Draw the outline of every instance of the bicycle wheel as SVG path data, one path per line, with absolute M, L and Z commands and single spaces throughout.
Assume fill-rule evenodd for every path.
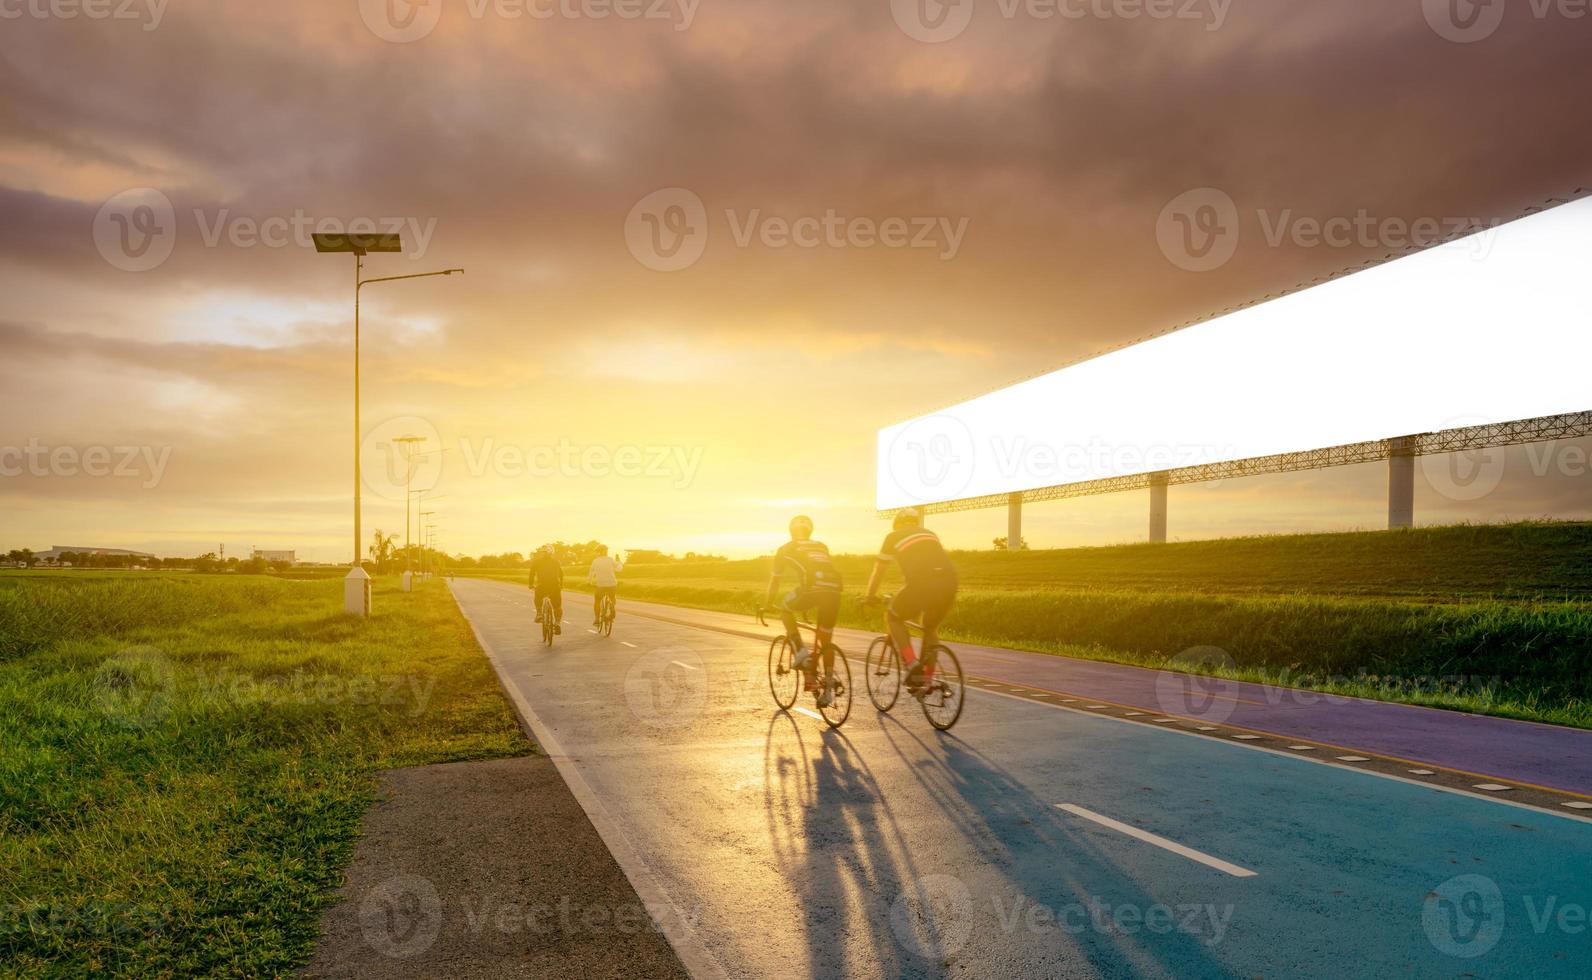
M 837 684 L 834 701 L 827 707 L 819 709 L 825 720 L 832 728 L 838 728 L 848 719 L 852 704 L 851 677 L 849 662 L 844 652 L 837 646 L 831 644 L 829 648 L 834 652 L 834 664 L 832 678 Z
M 791 646 L 787 637 L 779 636 L 774 639 L 770 646 L 768 664 L 769 684 L 775 703 L 784 711 L 793 706 L 803 686 L 803 672 L 791 667 L 792 653 Z
M 611 636 L 615 617 L 614 601 L 611 597 L 605 596 L 602 602 L 601 631 L 603 636 Z
M 550 599 L 544 599 L 542 606 L 543 634 L 544 643 L 548 646 L 553 645 L 556 621 L 554 615 L 553 606 Z
M 965 699 L 965 690 L 962 671 L 958 658 L 949 648 L 941 645 L 936 647 L 936 661 L 933 681 L 929 691 L 919 700 L 926 718 L 933 727 L 942 731 L 950 729 L 959 719 Z
M 890 712 L 899 697 L 901 684 L 901 667 L 899 657 L 894 645 L 886 635 L 875 639 L 869 648 L 865 663 L 865 674 L 870 698 L 876 709 L 882 712 Z

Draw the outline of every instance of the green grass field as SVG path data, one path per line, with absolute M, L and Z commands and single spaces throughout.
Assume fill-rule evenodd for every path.
M 1430 528 L 1407 532 L 1310 535 L 1016 553 L 968 552 L 955 555 L 964 587 L 946 634 L 953 639 L 1158 667 L 1191 647 L 1216 646 L 1231 656 L 1232 668 L 1216 672 L 1237 678 L 1592 728 L 1592 523 L 1531 523 Z M 623 597 L 744 613 L 761 599 L 772 564 L 766 559 L 629 566 L 621 577 Z M 838 558 L 850 594 L 861 593 L 872 561 L 870 555 Z M 876 628 L 879 618 L 848 601 L 841 617 L 844 625 Z M 518 583 L 524 571 L 482 573 Z M 570 569 L 572 583 L 584 582 L 584 569 Z
M 341 614 L 341 582 L 181 574 L 0 573 L 0 868 L 0 976 L 285 975 L 306 963 L 317 937 L 318 920 L 352 855 L 360 818 L 373 799 L 375 773 L 393 767 L 518 755 L 531 751 L 470 631 L 441 582 L 403 597 L 390 580 L 378 580 L 374 617 L 362 624 Z

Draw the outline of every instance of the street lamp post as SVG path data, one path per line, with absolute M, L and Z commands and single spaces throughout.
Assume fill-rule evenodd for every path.
M 426 549 L 429 524 L 423 519 L 434 515 L 434 511 L 417 512 L 417 522 L 420 526 L 421 550 L 421 576 L 425 578 L 426 564 Z
M 433 272 L 363 279 L 363 257 L 369 253 L 397 253 L 403 251 L 399 234 L 381 234 L 363 235 L 346 233 L 328 234 L 317 233 L 312 236 L 318 253 L 352 253 L 356 257 L 354 320 L 354 501 L 353 558 L 351 571 L 345 580 L 345 611 L 362 617 L 370 615 L 370 577 L 362 568 L 361 553 L 362 532 L 361 499 L 362 489 L 360 403 L 360 298 L 363 287 L 374 283 L 441 276 L 463 273 L 464 269 L 451 269 Z
M 410 592 L 412 573 L 410 559 L 412 553 L 410 530 L 410 502 L 412 493 L 410 486 L 414 467 L 412 445 L 425 441 L 422 437 L 410 435 L 395 438 L 393 442 L 402 445 L 405 462 L 405 567 L 402 584 L 403 591 Z
M 410 518 L 411 501 L 416 494 L 425 495 L 428 489 L 412 490 L 410 486 L 414 470 L 414 460 L 434 455 L 441 455 L 449 451 L 445 448 L 422 453 L 415 453 L 410 450 L 405 451 L 406 470 L 405 475 L 405 517 L 406 521 L 405 544 L 405 574 L 404 591 L 410 591 L 410 581 L 413 571 L 413 553 Z M 424 441 L 421 437 L 405 436 L 392 440 L 406 445 Z

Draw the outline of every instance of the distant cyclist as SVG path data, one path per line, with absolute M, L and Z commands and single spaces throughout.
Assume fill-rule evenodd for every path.
M 530 570 L 530 587 L 534 593 L 534 600 L 537 611 L 536 623 L 540 624 L 544 621 L 541 612 L 544 598 L 552 601 L 554 616 L 553 632 L 561 634 L 563 573 L 552 544 L 543 546 L 532 559 Z
M 796 585 L 778 605 L 787 636 L 795 651 L 792 667 L 806 670 L 808 691 L 819 691 L 818 706 L 827 708 L 834 700 L 833 685 L 827 682 L 832 677 L 834 656 L 829 650 L 840 607 L 842 578 L 825 545 L 812 539 L 813 523 L 809 517 L 799 516 L 792 519 L 789 526 L 791 540 L 778 550 L 764 605 L 772 608 L 787 573 L 796 577 Z M 806 648 L 799 630 L 796 612 L 813 611 L 816 622 L 816 644 L 823 655 L 822 662 L 826 683 L 820 691 L 813 671 L 808 667 L 811 651 Z
M 958 588 L 957 573 L 937 535 L 922 526 L 922 514 L 915 509 L 908 508 L 896 514 L 892 531 L 884 540 L 867 585 L 865 602 L 875 601 L 878 589 L 889 566 L 894 563 L 900 567 L 906 582 L 886 611 L 887 626 L 903 662 L 908 667 L 907 688 L 915 696 L 921 694 L 932 680 L 939 627 L 953 606 Z M 919 621 L 923 627 L 922 661 L 918 661 L 912 646 L 912 638 L 906 624 L 910 620 Z
M 588 583 L 593 586 L 594 612 L 594 626 L 600 626 L 602 618 L 602 601 L 605 596 L 617 602 L 618 573 L 622 570 L 622 562 L 609 555 L 609 550 L 606 545 L 598 545 L 598 556 L 592 562 L 588 575 Z

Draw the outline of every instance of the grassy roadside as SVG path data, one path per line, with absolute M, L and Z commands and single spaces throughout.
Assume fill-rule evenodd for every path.
M 311 954 L 321 913 L 350 858 L 360 818 L 373 799 L 374 773 L 385 768 L 519 755 L 530 751 L 472 634 L 441 582 L 402 597 L 393 581 L 379 579 L 374 616 L 363 625 L 340 614 L 341 583 L 209 576 L 67 578 L 0 574 L 0 868 L 0 974 L 27 976 L 279 975 L 295 971 Z
M 1592 728 L 1592 523 L 1445 526 L 1400 533 L 1311 535 L 1017 553 L 971 552 L 956 554 L 964 588 L 946 634 L 953 639 L 1150 667 L 1176 665 L 1239 679 Z M 630 566 L 624 570 L 622 594 L 628 598 L 745 614 L 761 598 L 771 566 L 767 558 L 741 561 Z M 852 595 L 860 592 L 872 560 L 868 555 L 837 558 Z M 877 629 L 879 619 L 847 600 L 842 625 Z M 522 583 L 523 571 L 481 573 Z M 1213 647 L 1221 652 L 1182 657 L 1184 651 Z M 584 581 L 584 570 L 569 570 L 574 581 Z

